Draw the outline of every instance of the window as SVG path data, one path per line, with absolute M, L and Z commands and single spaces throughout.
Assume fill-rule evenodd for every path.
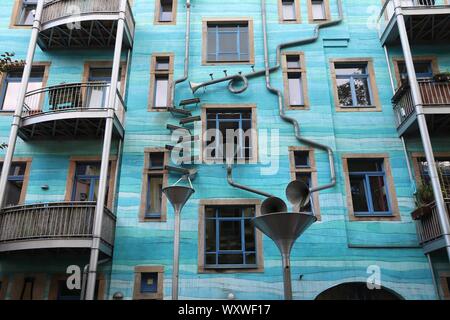
M 308 106 L 306 75 L 304 56 L 302 52 L 296 53 L 292 52 L 283 53 L 282 60 L 283 74 L 285 89 L 285 103 L 287 108 L 298 109 L 306 109 Z
M 437 155 L 439 156 L 435 156 L 436 165 L 441 186 L 442 191 L 444 195 L 444 198 L 450 198 L 450 156 L 441 156 Z M 420 183 L 431 184 L 430 179 L 428 164 L 425 157 L 421 156 L 416 158 L 416 162 L 418 166 L 420 180 L 419 181 Z
M 414 62 L 414 66 L 416 74 L 417 79 L 425 79 L 432 78 L 433 76 L 431 61 L 425 61 L 421 62 Z M 402 80 L 407 79 L 407 73 L 406 64 L 403 62 L 399 62 L 399 66 L 400 76 Z
M 203 60 L 203 64 L 214 63 L 253 63 L 253 28 L 252 21 L 248 20 L 246 21 L 208 21 L 204 22 L 204 42 L 206 42 Z
M 13 15 L 14 23 L 17 26 L 33 26 L 35 12 L 37 5 L 38 0 L 18 0 L 17 4 L 16 5 L 15 11 Z
M 298 0 L 278 0 L 279 2 L 279 10 L 280 22 L 283 23 L 299 23 L 300 21 L 299 10 L 299 4 Z
M 370 111 L 381 111 L 378 94 L 376 87 L 375 78 L 373 68 L 372 60 L 366 59 L 339 59 L 332 60 L 331 67 L 332 80 L 334 84 L 335 100 L 337 110 L 340 111 L 350 110 L 355 111 L 363 110 Z
M 155 17 L 155 24 L 175 24 L 176 22 L 176 17 L 177 1 L 175 0 L 157 0 L 156 2 Z
M 318 21 L 325 20 L 329 19 L 329 7 L 328 0 L 309 0 L 309 17 L 310 21 Z
M 172 79 L 173 73 L 173 54 L 166 54 L 164 55 L 154 55 L 152 58 L 151 83 L 150 106 L 149 110 L 161 111 L 165 111 L 171 105 L 170 96 L 170 87 Z
M 163 284 L 164 268 L 161 266 L 136 266 L 135 269 L 135 279 L 134 288 L 133 299 L 138 300 L 163 300 Z
M 165 169 L 165 166 L 168 160 L 167 158 L 169 154 L 167 151 L 158 149 L 147 149 L 145 153 L 145 157 L 143 175 L 143 184 L 141 200 L 142 202 L 141 207 L 140 220 L 141 222 L 150 221 L 165 221 L 166 217 L 166 202 L 165 197 L 162 192 L 163 187 L 167 184 L 167 173 Z
M 11 71 L 5 74 L 3 77 L 0 88 L 0 105 L 2 111 L 15 111 L 16 105 L 20 90 L 22 77 L 23 73 L 23 69 L 19 69 L 17 70 Z M 43 66 L 37 66 L 32 68 L 27 89 L 27 92 L 38 89 L 42 88 L 44 84 L 45 70 L 47 69 Z M 31 110 L 36 110 L 40 108 L 40 99 L 33 99 L 33 104 L 28 106 Z
M 233 159 L 239 161 L 249 161 L 256 160 L 257 155 L 256 152 L 255 112 L 250 108 L 224 109 L 207 106 L 204 110 L 203 118 L 207 123 L 202 127 L 206 129 L 206 140 L 204 146 L 204 156 L 205 160 L 213 160 L 221 162 L 227 159 Z
M 26 160 L 28 161 L 14 162 L 12 163 L 10 169 L 7 184 L 6 191 L 6 195 L 4 200 L 5 206 L 13 206 L 21 204 L 24 202 L 26 193 L 26 187 L 28 182 L 29 176 L 29 165 L 31 160 Z M 0 163 L 0 173 L 3 166 L 3 163 Z
M 317 171 L 315 165 L 314 150 L 301 147 L 289 147 L 291 178 L 293 180 L 298 180 L 302 181 L 310 187 L 317 185 Z M 320 219 L 320 216 L 318 200 L 318 193 L 314 193 L 311 197 L 309 203 L 303 208 L 292 208 L 296 211 L 300 210 L 304 212 L 314 213 L 313 214 Z

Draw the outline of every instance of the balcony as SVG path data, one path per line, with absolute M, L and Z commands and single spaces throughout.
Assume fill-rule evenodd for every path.
M 38 39 L 38 43 L 42 50 L 65 49 L 107 48 L 114 46 L 116 35 L 121 0 L 97 0 L 93 1 L 79 0 L 53 0 L 44 4 L 41 22 L 41 29 Z M 127 4 L 125 18 L 124 48 L 128 48 L 132 47 L 135 27 L 135 23 L 132 11 L 128 1 Z
M 9 252 L 26 250 L 59 249 L 69 248 L 84 249 L 90 249 L 93 241 L 93 226 L 96 202 L 57 202 L 55 203 L 43 203 L 10 207 L 4 208 L 0 211 L 0 252 Z M 115 217 L 109 209 L 105 208 L 104 210 L 100 249 L 103 254 L 111 257 L 114 241 L 115 221 Z
M 450 113 L 450 82 L 438 82 L 431 80 L 420 80 L 418 81 L 423 103 L 423 108 L 430 133 L 449 133 Z M 404 83 L 397 91 L 392 99 L 394 110 L 397 128 L 400 136 L 405 135 L 405 136 L 417 134 L 418 130 L 417 118 L 410 88 L 409 83 Z
M 400 0 L 401 8 L 404 18 L 409 40 L 411 44 L 430 44 L 435 45 L 441 43 L 450 43 L 450 3 L 447 3 L 446 0 Z M 386 0 L 385 4 L 378 19 L 378 28 L 380 40 L 382 45 L 400 45 L 398 26 L 394 14 L 394 7 L 393 0 Z
M 19 135 L 23 140 L 50 139 L 55 137 L 59 138 L 72 139 L 86 138 L 93 139 L 103 137 L 105 122 L 107 118 L 109 105 L 108 101 L 110 89 L 110 84 L 105 82 L 91 82 L 83 83 L 63 84 L 39 89 L 31 91 L 26 94 L 20 127 L 19 128 Z M 115 137 L 122 139 L 124 135 L 124 130 L 123 125 L 126 109 L 125 104 L 119 91 L 117 91 L 115 105 L 114 128 L 113 133 Z
M 434 203 L 429 210 L 421 214 L 413 215 L 413 218 L 416 222 L 416 226 L 420 245 L 423 246 L 425 253 L 428 253 L 445 247 L 442 230 L 439 222 L 437 208 Z M 450 212 L 450 198 L 446 198 L 445 201 L 448 215 Z

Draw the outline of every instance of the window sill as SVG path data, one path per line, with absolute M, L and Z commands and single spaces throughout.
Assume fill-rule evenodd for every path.
M 163 108 L 155 108 L 150 106 L 148 109 L 148 112 L 168 112 L 168 111 L 167 107 Z
M 254 63 L 253 59 L 249 61 L 204 61 L 203 60 L 202 65 L 208 66 L 225 65 L 253 65 Z
M 310 109 L 308 105 L 288 105 L 287 108 L 287 110 L 308 110 Z
M 31 25 L 21 25 L 13 24 L 8 27 L 11 29 L 32 29 L 33 26 Z
M 388 214 L 382 215 L 384 214 L 374 214 L 370 215 L 368 214 L 364 215 L 358 214 L 351 214 L 350 219 L 350 221 L 400 221 L 400 215 L 395 213 L 394 213 L 387 215 Z
M 225 274 L 236 273 L 262 273 L 265 271 L 264 270 L 263 266 L 257 266 L 238 268 L 219 268 L 209 267 L 199 266 L 198 269 L 198 273 L 207 274 L 222 274 L 227 273 Z
M 372 105 L 368 106 L 359 106 L 361 107 L 353 106 L 349 107 L 345 106 L 336 106 L 336 111 L 339 112 L 382 112 L 381 107 L 375 105 Z

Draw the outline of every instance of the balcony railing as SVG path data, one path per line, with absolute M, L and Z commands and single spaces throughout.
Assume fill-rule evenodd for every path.
M 43 48 L 53 47 L 87 47 L 92 46 L 103 47 L 112 45 L 114 40 L 117 23 L 113 22 L 119 18 L 121 0 L 52 0 L 44 4 L 41 21 L 42 25 L 41 38 L 39 43 Z M 135 22 L 129 1 L 127 1 L 125 16 L 125 24 L 127 45 L 131 44 L 133 39 L 135 28 Z
M 39 89 L 28 92 L 25 97 L 22 117 L 27 117 L 49 113 L 67 112 L 94 111 L 104 110 L 108 109 L 110 105 L 108 101 L 110 92 L 110 84 L 105 82 L 91 82 L 87 83 L 81 83 L 63 84 Z M 116 115 L 122 124 L 123 123 L 126 107 L 121 95 L 119 91 L 116 92 L 115 111 Z
M 435 204 L 433 204 L 430 211 L 422 215 L 417 216 L 412 218 L 416 220 L 417 231 L 419 239 L 419 243 L 422 245 L 425 245 L 433 241 L 440 239 L 443 235 L 441 226 L 439 221 L 437 208 Z M 450 212 L 450 198 L 446 198 L 445 201 L 448 215 Z
M 424 108 L 429 107 L 450 106 L 450 82 L 438 82 L 431 80 L 418 80 L 420 91 L 422 98 Z M 398 127 L 413 114 L 415 114 L 415 107 L 413 102 L 411 90 L 409 85 L 406 81 L 397 91 L 392 99 L 392 104 L 393 102 L 397 127 Z
M 92 240 L 93 234 L 93 223 L 94 221 L 96 202 L 58 202 L 56 203 L 43 203 L 10 207 L 4 208 L 0 211 L 0 246 L 19 242 L 24 243 L 36 240 Z M 105 208 L 104 211 L 101 235 L 101 239 L 107 246 L 112 247 L 114 243 L 115 217 L 109 209 Z M 62 242 L 61 247 L 64 247 L 64 242 Z M 10 245 L 11 250 L 15 249 Z M 29 248 L 33 248 L 32 243 Z

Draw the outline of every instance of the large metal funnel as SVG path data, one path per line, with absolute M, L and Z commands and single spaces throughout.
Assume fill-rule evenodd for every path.
M 313 223 L 318 219 L 311 214 L 299 213 L 293 213 L 281 212 L 279 213 L 275 213 L 263 215 L 253 218 L 254 225 L 266 235 L 273 240 L 279 249 L 282 256 L 285 300 L 291 300 L 292 298 L 291 276 L 290 269 L 290 256 L 291 250 L 297 238 Z
M 189 199 L 191 196 L 195 191 L 195 190 L 189 187 L 181 186 L 168 186 L 170 187 L 163 188 L 162 192 L 164 193 L 169 201 L 172 205 L 176 213 L 180 213 L 185 204 Z

